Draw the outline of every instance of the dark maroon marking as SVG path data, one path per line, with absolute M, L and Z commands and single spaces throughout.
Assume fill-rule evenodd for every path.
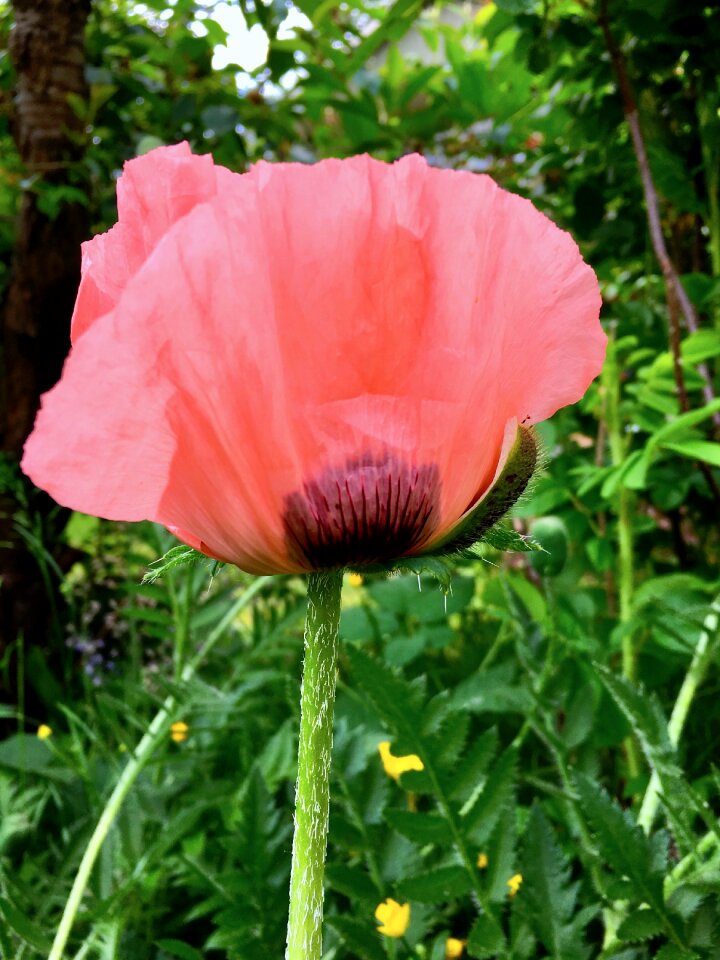
M 302 490 L 286 496 L 283 517 L 286 540 L 290 556 L 307 568 L 314 570 L 375 564 L 397 559 L 425 541 L 439 520 L 440 484 L 439 471 L 435 464 L 414 466 L 389 455 L 382 460 L 368 456 L 348 462 L 344 469 L 327 469 L 320 476 L 305 483 Z

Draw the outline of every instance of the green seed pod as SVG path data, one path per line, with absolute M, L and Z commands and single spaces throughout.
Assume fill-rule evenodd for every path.
M 543 577 L 554 577 L 559 575 L 564 568 L 567 559 L 569 543 L 569 535 L 564 521 L 555 515 L 536 519 L 530 526 L 530 532 L 532 536 L 543 548 L 544 552 L 535 552 L 530 554 L 530 561 L 535 570 Z

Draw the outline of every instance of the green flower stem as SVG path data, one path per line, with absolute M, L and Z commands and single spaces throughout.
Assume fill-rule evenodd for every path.
M 635 574 L 634 565 L 633 506 L 634 497 L 621 480 L 616 500 L 617 526 L 619 622 L 626 627 L 622 635 L 622 672 L 624 677 L 634 683 L 637 673 L 637 654 L 634 631 L 631 627 Z M 618 469 L 625 460 L 626 446 L 620 409 L 620 386 L 621 378 L 613 339 L 608 346 L 607 360 L 601 376 L 605 395 L 605 416 L 612 463 Z M 629 735 L 625 745 L 630 779 L 637 778 L 641 767 L 637 743 L 633 737 Z
M 713 603 L 703 623 L 703 629 L 695 649 L 693 657 L 677 697 L 668 726 L 668 734 L 673 747 L 678 745 L 694 696 L 715 657 L 718 635 L 718 626 L 720 611 L 720 596 Z M 651 830 L 659 805 L 661 784 L 657 773 L 653 770 L 638 817 L 638 823 L 647 834 Z
M 109 831 L 115 820 L 122 804 L 138 777 L 160 743 L 165 740 L 178 700 L 177 695 L 171 695 L 166 698 L 124 769 L 105 806 L 82 857 L 78 870 L 47 960 L 62 960 L 67 941 L 94 865 Z M 238 599 L 208 637 L 182 671 L 180 679 L 183 685 L 190 681 L 201 664 L 239 613 L 264 586 L 269 578 L 258 578 Z
M 301 710 L 295 815 L 286 960 L 320 960 L 322 949 L 323 886 L 329 811 L 329 779 L 331 758 L 340 608 L 341 602 L 342 570 L 309 574 L 303 676 L 301 694 Z

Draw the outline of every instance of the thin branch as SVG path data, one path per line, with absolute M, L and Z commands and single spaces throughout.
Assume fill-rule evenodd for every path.
M 670 326 L 670 344 L 680 405 L 683 410 L 688 409 L 687 393 L 684 382 L 680 351 L 679 311 L 683 316 L 687 330 L 692 333 L 700 329 L 697 314 L 682 284 L 668 252 L 662 228 L 657 190 L 654 184 L 635 99 L 628 73 L 625 57 L 612 32 L 608 14 L 608 0 L 601 0 L 598 20 L 611 61 L 618 85 L 642 184 L 651 243 L 665 282 Z M 697 366 L 703 381 L 703 395 L 706 403 L 711 402 L 715 396 L 708 367 L 704 363 Z M 713 480 L 711 487 L 717 498 L 720 492 Z M 716 426 L 720 426 L 720 414 L 713 418 Z
M 652 246 L 664 278 L 669 320 L 669 343 L 673 361 L 673 369 L 680 407 L 685 413 L 690 407 L 685 384 L 680 347 L 680 327 L 678 311 L 682 313 L 688 331 L 692 333 L 700 329 L 697 314 L 682 284 L 668 252 L 662 228 L 657 191 L 653 180 L 637 107 L 627 69 L 625 57 L 612 32 L 608 14 L 608 0 L 601 0 L 598 20 L 618 84 L 642 185 Z M 699 363 L 697 369 L 703 381 L 702 393 L 706 403 L 712 402 L 715 398 L 711 375 L 706 363 Z M 716 502 L 720 503 L 720 488 L 708 464 L 700 461 L 698 465 Z M 712 417 L 716 430 L 720 430 L 720 412 Z

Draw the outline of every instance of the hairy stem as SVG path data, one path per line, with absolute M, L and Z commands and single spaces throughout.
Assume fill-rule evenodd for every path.
M 301 711 L 295 815 L 286 960 L 320 960 L 322 949 L 323 886 L 329 813 L 329 782 L 332 742 L 342 571 L 311 573 L 308 578 L 308 603 L 305 634 L 305 648 L 301 700 Z
M 104 808 L 83 855 L 47 960 L 61 960 L 79 907 L 97 857 L 125 799 L 133 785 L 160 743 L 164 741 L 178 702 L 177 695 L 171 695 L 166 698 L 124 769 Z M 258 578 L 239 598 L 201 646 L 197 653 L 187 664 L 182 672 L 180 680 L 183 685 L 190 681 L 200 665 L 220 639 L 238 614 L 265 585 L 267 578 Z

